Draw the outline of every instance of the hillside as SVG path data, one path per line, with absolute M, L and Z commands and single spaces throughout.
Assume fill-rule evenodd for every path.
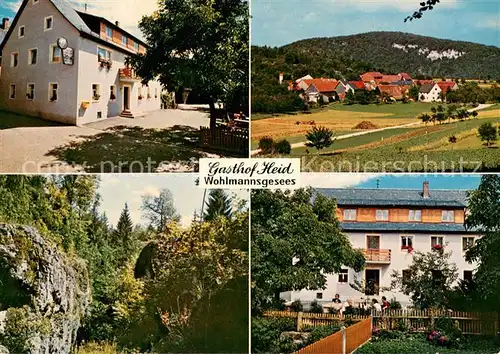
M 283 71 L 285 82 L 309 74 L 315 77 L 326 77 L 351 80 L 358 80 L 360 74 L 367 71 L 379 71 L 385 73 L 409 72 L 414 78 L 437 78 L 446 77 L 450 78 L 500 79 L 500 48 L 467 42 L 461 42 L 394 32 L 374 32 L 340 37 L 306 39 L 278 48 L 252 46 L 252 111 L 272 113 L 299 110 L 303 108 L 303 104 L 296 94 L 288 92 L 286 85 L 278 86 L 278 74 Z

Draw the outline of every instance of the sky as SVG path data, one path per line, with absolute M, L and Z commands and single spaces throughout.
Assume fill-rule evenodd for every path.
M 432 11 L 427 11 L 420 20 L 404 23 L 404 18 L 419 8 L 420 0 L 252 0 L 251 8 L 252 14 L 252 44 L 256 45 L 279 46 L 291 43 L 298 40 L 315 37 L 329 37 L 347 35 L 376 31 L 393 31 L 404 32 L 447 39 L 468 41 L 482 44 L 500 46 L 500 0 L 442 0 Z
M 157 0 L 64 0 L 73 4 L 74 8 L 83 12 L 86 4 L 88 5 L 87 10 L 89 13 L 103 17 L 113 22 L 119 21 L 122 28 L 136 36 L 143 38 L 142 34 L 138 28 L 138 24 L 142 16 L 152 14 L 157 8 Z M 23 0 L 0 0 L 0 18 L 7 17 L 13 19 Z
M 356 188 L 377 188 L 377 179 L 380 188 L 422 189 L 423 182 L 428 181 L 431 189 L 444 189 L 467 190 L 475 189 L 479 186 L 481 175 L 477 174 L 448 174 L 444 175 L 434 174 L 399 174 L 395 175 L 383 174 L 345 174 L 323 173 L 307 173 L 301 175 L 301 181 L 302 185 L 318 188 L 345 188 L 349 187 Z
M 162 174 L 154 175 L 144 174 L 140 175 L 136 174 L 119 174 L 112 175 L 104 174 L 100 176 L 100 183 L 98 192 L 101 196 L 101 204 L 100 211 L 105 212 L 111 224 L 116 225 L 125 203 L 128 203 L 132 220 L 136 224 L 140 224 L 147 225 L 147 221 L 142 218 L 140 207 L 142 203 L 142 196 L 149 195 L 155 196 L 159 195 L 161 189 L 167 188 L 172 192 L 175 206 L 178 212 L 181 216 L 181 224 L 186 227 L 191 223 L 195 209 L 200 213 L 203 197 L 204 190 L 194 184 L 198 174 Z M 249 200 L 249 192 L 246 190 L 232 190 L 227 193 L 231 195 L 234 193 L 239 199 Z

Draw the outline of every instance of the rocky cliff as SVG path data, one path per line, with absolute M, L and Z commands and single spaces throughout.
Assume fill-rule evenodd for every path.
M 0 349 L 5 346 L 10 352 L 45 353 L 71 353 L 75 342 L 77 331 L 81 324 L 82 319 L 90 305 L 91 295 L 87 269 L 83 261 L 67 255 L 59 250 L 58 246 L 32 227 L 24 226 L 0 224 Z

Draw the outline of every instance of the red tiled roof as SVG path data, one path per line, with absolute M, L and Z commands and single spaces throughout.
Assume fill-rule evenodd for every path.
M 400 75 L 383 75 L 382 77 L 378 79 L 376 77 L 375 82 L 378 83 L 391 83 L 402 80 Z
M 445 92 L 451 90 L 456 84 L 455 82 L 449 81 L 439 81 L 441 82 L 437 82 L 437 84 L 441 89 L 441 90 Z
M 304 82 L 308 84 L 308 86 L 314 85 L 318 91 L 319 92 L 334 92 L 339 82 L 337 80 L 333 79 L 313 79 L 311 80 L 304 80 Z
M 388 85 L 379 85 L 378 87 L 381 93 L 385 93 L 392 97 L 396 99 L 402 99 L 404 94 L 409 88 L 408 86 Z
M 422 86 L 426 84 L 432 84 L 436 83 L 432 80 L 418 80 L 416 81 L 417 85 Z
M 409 81 L 407 80 L 412 80 L 412 78 L 410 74 L 404 72 L 399 74 L 400 75 L 402 80 Z
M 384 75 L 382 73 L 378 72 L 366 72 L 368 73 L 361 74 L 360 77 L 363 82 L 367 82 L 375 80 L 376 78 L 380 78 Z
M 366 89 L 365 85 L 363 81 L 349 81 L 349 84 L 356 86 L 355 87 L 359 89 L 364 89 L 362 90 Z

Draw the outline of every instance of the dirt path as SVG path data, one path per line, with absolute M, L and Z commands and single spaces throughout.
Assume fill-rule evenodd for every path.
M 414 127 L 422 126 L 425 125 L 421 122 L 411 123 L 407 124 L 388 127 L 371 130 L 349 134 L 347 134 L 336 137 L 336 140 L 340 140 L 369 134 L 388 130 L 395 129 Z M 477 111 L 489 108 L 494 104 L 481 104 L 477 107 L 469 110 L 469 112 Z M 298 143 L 291 144 L 292 149 L 296 148 L 305 147 L 307 142 L 300 142 Z M 256 149 L 251 151 L 251 156 L 256 155 L 260 153 L 260 149 Z

